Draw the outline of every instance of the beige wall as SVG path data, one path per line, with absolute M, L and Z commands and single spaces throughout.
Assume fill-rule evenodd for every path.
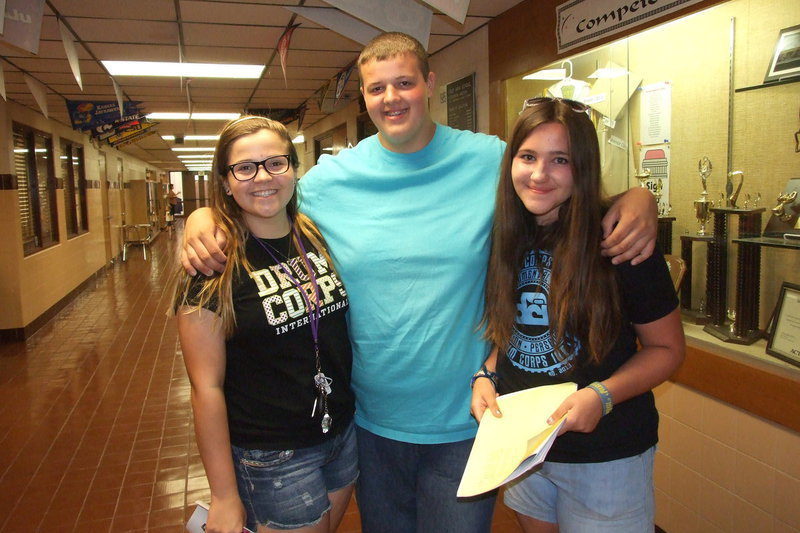
M 660 440 L 655 462 L 656 508 L 656 523 L 668 533 L 795 533 L 800 531 L 800 508 L 797 504 L 797 497 L 800 493 L 800 435 L 779 425 L 772 423 L 687 387 L 669 382 L 655 389 L 657 404 L 661 416 L 659 432 Z
M 15 329 L 27 326 L 101 269 L 108 263 L 102 201 L 105 187 L 87 189 L 87 206 L 89 231 L 67 239 L 64 203 L 65 191 L 61 189 L 56 190 L 59 236 L 59 243 L 27 257 L 23 256 L 20 231 L 17 190 L 0 190 L 0 224 L 7 229 L 5 245 L 0 252 L 0 323 L 0 329 Z M 99 151 L 89 143 L 88 137 L 66 126 L 47 119 L 35 111 L 15 104 L 0 101 L 0 141 L 5 148 L 0 155 L 0 173 L 14 175 L 13 164 L 12 121 L 18 122 L 51 134 L 55 158 L 60 155 L 60 138 L 69 139 L 83 144 L 87 180 L 99 180 Z M 121 157 L 125 165 L 124 180 L 144 179 L 148 165 L 117 150 L 105 147 L 108 163 L 108 174 L 111 179 L 116 173 L 116 158 Z M 109 192 L 113 257 L 119 252 L 120 191 L 114 188 Z M 57 162 L 54 166 L 57 177 L 62 178 L 60 166 Z

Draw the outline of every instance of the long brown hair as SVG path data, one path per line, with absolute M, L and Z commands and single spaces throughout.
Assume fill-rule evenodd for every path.
M 228 173 L 228 160 L 233 143 L 240 138 L 264 130 L 272 131 L 285 142 L 291 167 L 296 171 L 299 165 L 298 155 L 285 126 L 279 122 L 264 117 L 249 115 L 228 122 L 222 129 L 215 151 L 212 166 L 212 178 L 210 184 L 210 206 L 217 225 L 227 239 L 226 254 L 228 258 L 223 272 L 207 279 L 192 304 L 187 303 L 193 278 L 184 272 L 180 274 L 176 290 L 175 307 L 187 306 L 194 310 L 205 307 L 211 302 L 215 304 L 216 312 L 221 318 L 226 338 L 231 338 L 236 328 L 232 296 L 232 284 L 239 267 L 243 267 L 249 274 L 254 269 L 245 256 L 245 243 L 250 233 L 242 215 L 242 210 L 231 195 L 227 194 L 224 187 Z M 314 247 L 322 253 L 330 269 L 335 269 L 323 237 L 312 220 L 298 211 L 297 187 L 286 207 L 288 218 L 303 236 L 309 240 Z M 295 250 L 301 250 L 295 234 L 291 238 Z M 303 261 L 304 267 L 308 269 L 307 262 Z
M 498 186 L 486 291 L 486 305 L 482 324 L 486 326 L 485 337 L 501 349 L 508 344 L 516 314 L 517 278 L 527 252 L 535 248 L 552 249 L 554 266 L 548 302 L 550 328 L 555 350 L 562 356 L 567 356 L 561 351 L 575 349 L 573 339 L 578 339 L 588 351 L 590 362 L 600 362 L 611 349 L 619 331 L 620 306 L 614 269 L 608 260 L 600 255 L 600 243 L 602 236 L 601 220 L 606 203 L 601 188 L 599 147 L 594 127 L 586 112 L 580 111 L 582 104 L 558 99 L 538 99 L 533 105 L 522 112 L 515 125 L 503 158 Z M 546 123 L 561 123 L 568 132 L 571 170 L 573 174 L 573 189 L 571 197 L 560 208 L 557 222 L 547 227 L 539 227 L 533 214 L 529 213 L 514 189 L 511 174 L 512 163 L 522 143 L 535 128 Z

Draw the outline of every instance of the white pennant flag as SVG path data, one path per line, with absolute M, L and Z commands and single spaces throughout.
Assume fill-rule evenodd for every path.
M 75 47 L 75 43 L 72 35 L 60 19 L 59 21 L 59 26 L 63 44 L 68 61 L 73 74 L 79 87 L 83 91 L 81 74 L 78 56 Z
M 463 25 L 469 8 L 470 0 L 422 0 L 427 4 L 439 10 L 443 13 Z
M 4 71 L 2 67 L 2 64 L 0 64 L 0 94 L 4 100 L 5 101 L 7 101 L 5 84 L 4 75 Z
M 47 91 L 43 84 L 27 74 L 24 74 L 24 79 L 43 114 L 47 118 L 49 118 L 47 99 Z
M 361 0 L 324 0 L 329 4 L 386 32 L 403 32 L 416 38 L 427 51 L 432 19 L 432 10 L 425 6 L 421 5 L 414 0 L 372 0 L 368 3 Z
M 121 89 L 115 80 L 111 78 L 118 104 L 120 113 L 120 119 L 124 118 L 124 110 L 123 97 Z
M 286 7 L 286 9 L 325 27 L 329 28 L 335 32 L 361 44 L 365 45 L 376 36 L 380 35 L 381 31 L 374 27 L 362 21 L 335 8 L 315 7 Z

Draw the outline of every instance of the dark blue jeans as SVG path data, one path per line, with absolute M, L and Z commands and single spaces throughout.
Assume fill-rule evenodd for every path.
M 410 444 L 381 437 L 357 426 L 357 437 L 360 474 L 356 487 L 356 492 L 363 533 L 486 533 L 490 532 L 496 491 L 474 498 L 457 498 L 456 493 L 474 440 L 442 444 Z

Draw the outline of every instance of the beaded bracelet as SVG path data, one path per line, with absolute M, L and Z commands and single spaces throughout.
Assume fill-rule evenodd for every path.
M 593 382 L 586 387 L 595 391 L 599 395 L 602 405 L 602 415 L 604 416 L 608 414 L 612 411 L 613 407 L 613 401 L 610 393 L 606 386 L 599 382 Z
M 480 370 L 473 375 L 470 382 L 470 387 L 473 388 L 475 381 L 479 378 L 485 378 L 489 379 L 496 390 L 497 388 L 497 374 L 488 370 L 484 363 Z

